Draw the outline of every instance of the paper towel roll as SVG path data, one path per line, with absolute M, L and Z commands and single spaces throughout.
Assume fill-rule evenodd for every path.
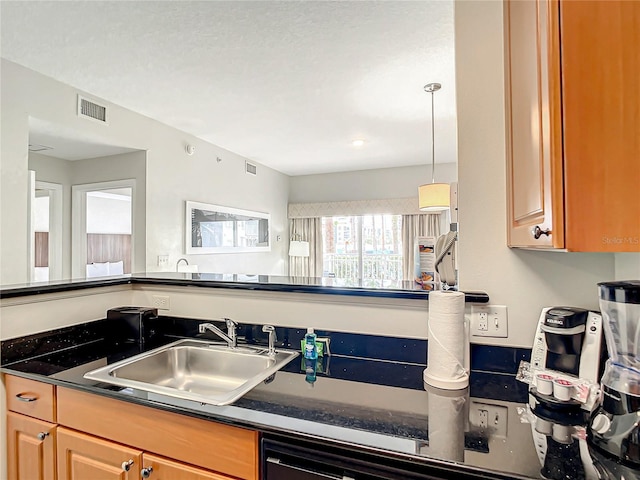
M 464 296 L 463 292 L 449 291 L 433 291 L 429 295 L 428 351 L 427 366 L 422 377 L 426 383 L 438 388 L 453 390 L 461 389 L 467 387 L 469 383 L 469 375 L 465 365 L 465 356 L 468 356 L 468 340 L 465 330 L 464 310 L 465 306 Z

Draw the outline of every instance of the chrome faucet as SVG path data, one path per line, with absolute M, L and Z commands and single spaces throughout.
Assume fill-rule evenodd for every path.
M 203 323 L 198 325 L 199 333 L 204 333 L 208 330 L 214 333 L 227 342 L 228 346 L 231 348 L 236 348 L 237 344 L 237 337 L 236 330 L 238 323 L 228 318 L 224 318 L 227 328 L 227 334 L 226 334 L 213 324 L 209 323 Z
M 277 339 L 275 327 L 271 325 L 266 325 L 262 327 L 262 331 L 266 333 L 267 332 L 269 333 L 268 342 L 268 355 L 276 355 L 275 347 L 275 343 Z
M 181 258 L 177 261 L 176 266 L 176 273 L 179 269 L 179 266 L 180 262 L 184 261 L 186 265 L 189 265 L 189 263 L 186 258 Z

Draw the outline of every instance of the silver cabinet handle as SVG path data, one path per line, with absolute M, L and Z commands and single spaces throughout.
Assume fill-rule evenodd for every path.
M 538 239 L 543 235 L 550 236 L 552 232 L 550 229 L 541 230 L 540 226 L 536 225 L 532 230 L 531 232 L 534 238 L 534 239 Z
M 19 401 L 28 402 L 33 402 L 38 400 L 38 397 L 36 396 L 25 396 L 25 394 L 23 393 L 19 393 L 15 395 L 16 397 Z
M 151 467 L 146 467 L 141 470 L 141 474 L 142 478 L 146 479 L 150 477 L 151 473 L 153 472 L 153 468 Z
M 121 467 L 123 471 L 128 472 L 133 464 L 134 463 L 133 459 L 128 460 L 130 461 L 126 461 L 122 462 Z
M 41 432 L 37 434 L 37 439 L 41 441 L 45 440 L 46 437 L 50 435 L 49 434 L 48 432 Z

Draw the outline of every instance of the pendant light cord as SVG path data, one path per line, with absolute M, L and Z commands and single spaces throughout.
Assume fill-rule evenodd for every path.
M 435 183 L 435 136 L 434 131 L 435 133 L 434 126 L 434 91 L 431 91 L 431 115 L 432 123 L 431 121 L 432 139 L 432 183 Z
M 432 147 L 432 184 L 435 183 L 435 128 L 434 105 L 434 92 L 439 90 L 441 88 L 441 84 L 437 83 L 430 83 L 424 86 L 424 90 L 431 94 L 431 119 Z

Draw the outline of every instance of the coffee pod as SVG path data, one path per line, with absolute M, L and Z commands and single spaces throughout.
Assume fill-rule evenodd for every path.
M 553 379 L 553 394 L 556 399 L 563 401 L 569 401 L 572 397 L 574 385 L 571 381 L 563 379 Z
M 545 395 L 553 395 L 553 378 L 550 374 L 540 373 L 536 375 L 536 386 L 538 393 Z

